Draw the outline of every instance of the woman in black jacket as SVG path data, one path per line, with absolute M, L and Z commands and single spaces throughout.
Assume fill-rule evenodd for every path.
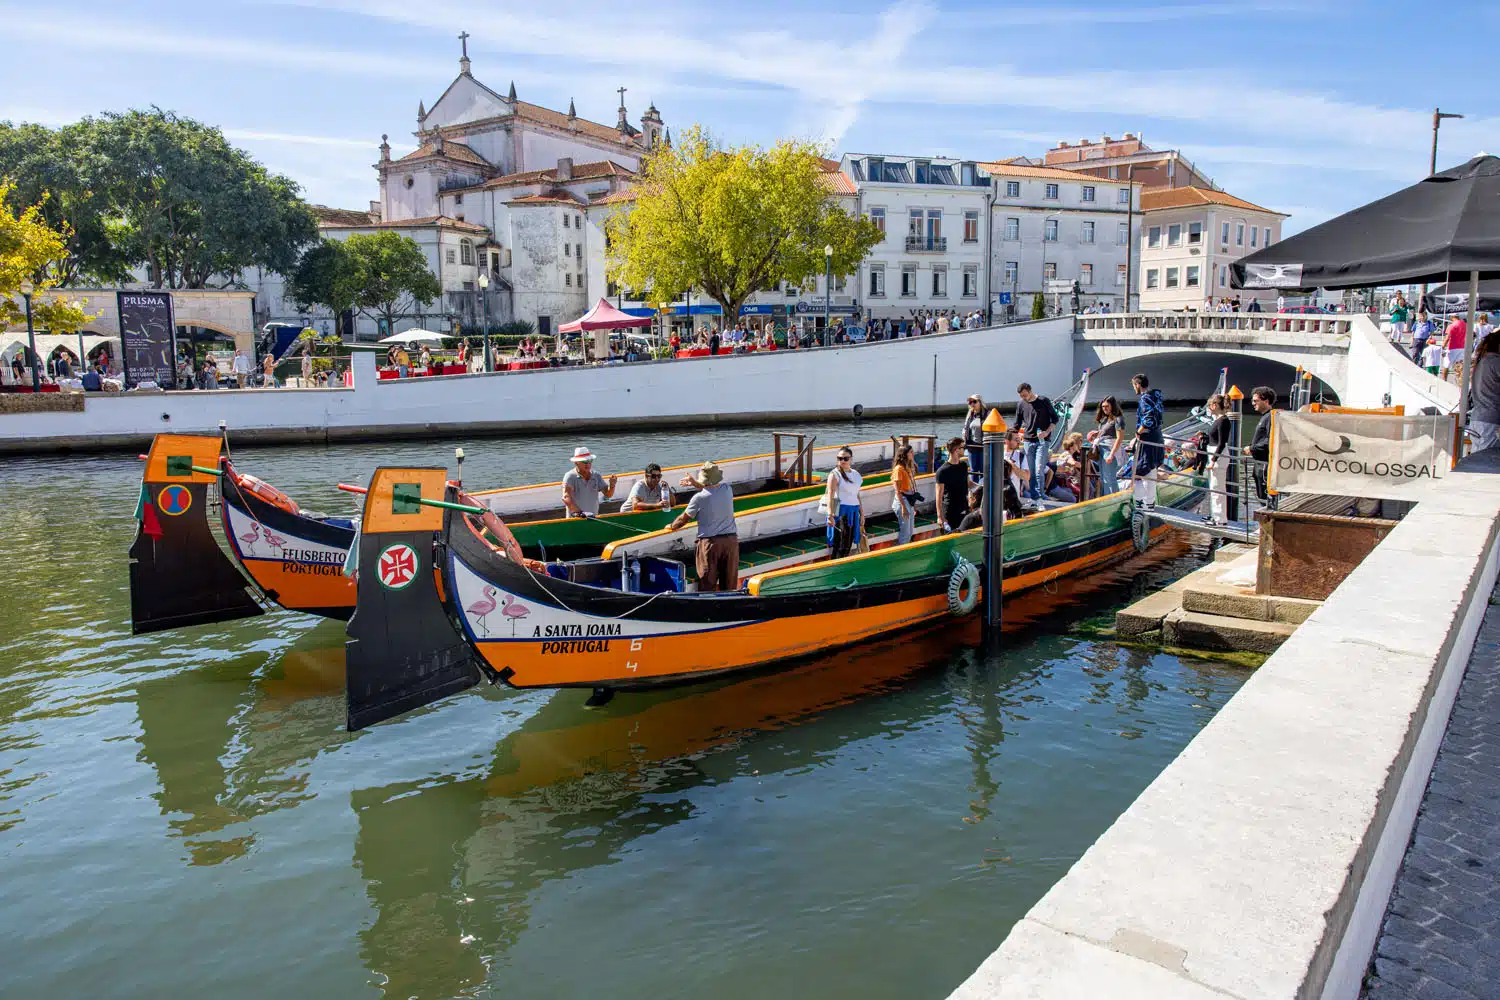
M 1227 398 L 1222 394 L 1216 393 L 1207 400 L 1207 409 L 1213 420 L 1206 434 L 1206 455 L 1208 463 L 1210 494 L 1210 524 L 1222 525 L 1227 523 L 1226 513 L 1228 497 L 1226 492 L 1231 454 L 1229 450 L 1232 427 L 1227 412 Z

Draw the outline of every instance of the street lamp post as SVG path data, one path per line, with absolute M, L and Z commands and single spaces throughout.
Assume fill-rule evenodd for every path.
M 491 349 L 490 334 L 487 321 L 487 289 L 489 285 L 489 278 L 485 271 L 481 270 L 477 278 L 481 306 L 484 359 L 484 369 L 486 373 L 492 370 L 490 353 Z
M 1439 108 L 1434 109 L 1432 130 L 1433 132 L 1430 163 L 1430 175 L 1436 174 L 1439 129 L 1442 119 L 1461 119 L 1465 115 L 1456 113 L 1443 113 Z
M 824 251 L 825 255 L 825 323 L 823 335 L 823 345 L 828 347 L 831 324 L 831 269 L 833 250 L 832 245 L 825 245 Z

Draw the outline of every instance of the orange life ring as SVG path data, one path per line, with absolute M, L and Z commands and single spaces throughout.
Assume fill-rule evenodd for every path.
M 300 514 L 300 508 L 289 496 L 275 487 L 250 474 L 237 474 L 237 484 L 243 489 L 275 507 L 291 514 Z

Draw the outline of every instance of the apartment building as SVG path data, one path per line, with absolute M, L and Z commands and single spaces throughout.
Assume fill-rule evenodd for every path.
M 1079 172 L 1104 179 L 1117 180 L 1133 180 L 1148 188 L 1159 187 L 1193 187 L 1216 188 L 1215 183 L 1177 150 L 1155 150 L 1145 144 L 1139 133 L 1127 132 L 1118 140 L 1105 135 L 1098 140 L 1082 138 L 1073 143 L 1062 141 L 1044 154 L 1038 165 Z
M 1229 264 L 1280 239 L 1282 222 L 1289 216 L 1254 204 L 1224 192 L 1197 187 L 1147 189 L 1141 196 L 1143 215 L 1138 292 L 1141 310 L 1201 309 L 1216 299 L 1239 296 L 1243 304 L 1253 298 L 1261 298 L 1263 307 L 1274 306 L 1275 290 L 1233 290 L 1229 283 Z
M 839 168 L 852 181 L 857 194 L 856 209 L 877 224 L 886 235 L 855 274 L 855 298 L 869 319 L 907 318 L 919 309 L 970 311 L 988 304 L 987 231 L 991 186 L 976 162 L 949 158 L 858 154 L 845 154 Z
M 1106 304 L 1111 311 L 1125 311 L 1132 266 L 1132 243 L 1140 223 L 1140 185 L 1106 180 L 1055 168 L 1035 166 L 1021 157 L 1009 160 L 977 164 L 980 173 L 991 181 L 992 248 L 990 264 L 991 286 L 996 294 L 1011 291 L 1013 311 L 1022 316 L 1030 314 L 1032 296 L 1046 293 L 1052 280 L 1078 281 L 1081 309 Z M 1065 311 L 1071 302 L 1047 297 L 1049 307 L 1060 304 Z M 996 317 L 1005 311 L 997 307 Z

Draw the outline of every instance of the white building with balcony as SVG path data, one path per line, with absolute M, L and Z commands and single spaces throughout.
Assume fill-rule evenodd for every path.
M 958 159 L 847 153 L 840 162 L 841 172 L 854 182 L 856 210 L 878 224 L 886 234 L 855 275 L 854 298 L 865 316 L 876 319 L 908 318 L 918 310 L 957 310 L 960 314 L 985 307 L 988 300 L 986 256 L 989 183 L 975 162 Z
M 1139 303 L 1142 310 L 1206 309 L 1218 298 L 1239 298 L 1242 304 L 1259 297 L 1263 308 L 1274 307 L 1275 290 L 1234 290 L 1229 284 L 1229 264 L 1279 240 L 1286 215 L 1267 209 L 1221 191 L 1195 187 L 1147 189 L 1142 195 L 1143 219 L 1140 237 Z
M 1011 292 L 1015 316 L 1030 316 L 1032 297 L 1047 293 L 1051 281 L 1077 281 L 1082 309 L 1105 304 L 1112 311 L 1124 311 L 1131 305 L 1126 300 L 1132 272 L 1139 259 L 1132 259 L 1132 243 L 1139 240 L 1141 186 L 1137 183 L 1101 178 L 1055 168 L 1034 166 L 1019 158 L 978 164 L 978 169 L 991 183 L 990 223 L 992 227 L 991 284 L 998 300 L 1000 293 Z M 1064 312 L 1071 308 L 1070 295 L 1046 295 L 1049 312 L 1059 304 Z M 1004 314 L 997 301 L 995 317 Z

